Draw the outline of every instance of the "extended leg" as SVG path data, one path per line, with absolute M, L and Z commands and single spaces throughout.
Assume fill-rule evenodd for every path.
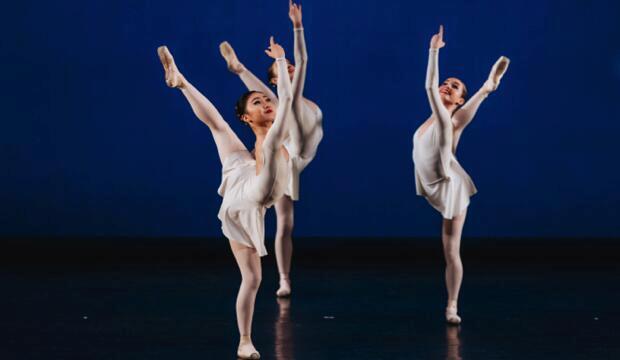
M 196 116 L 204 123 L 208 126 L 211 131 L 215 141 L 221 162 L 231 153 L 237 151 L 247 150 L 243 144 L 232 130 L 229 125 L 222 117 L 213 104 L 188 81 L 179 71 L 169 50 L 164 46 L 158 48 L 158 54 L 164 67 L 167 86 L 180 89 L 183 94 L 189 103 Z

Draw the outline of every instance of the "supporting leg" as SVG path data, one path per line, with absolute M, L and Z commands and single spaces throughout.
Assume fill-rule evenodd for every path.
M 253 345 L 251 338 L 251 328 L 256 296 L 262 279 L 261 261 L 256 249 L 250 248 L 231 240 L 230 245 L 240 270 L 242 279 L 237 298 L 236 305 L 237 320 L 240 335 L 240 339 L 237 356 L 243 359 L 259 359 L 260 355 Z
M 290 272 L 293 249 L 292 233 L 294 224 L 294 202 L 289 196 L 283 196 L 275 205 L 277 220 L 277 228 L 275 242 L 275 250 L 280 279 L 279 282 L 279 288 L 275 294 L 279 297 L 283 297 L 290 296 L 291 292 L 290 276 Z
M 445 279 L 448 295 L 448 301 L 446 311 L 446 321 L 453 324 L 459 324 L 461 320 L 457 313 L 458 298 L 463 276 L 463 267 L 460 255 L 460 246 L 462 231 L 466 216 L 467 209 L 461 214 L 451 219 L 443 219 L 442 228 L 442 238 L 445 261 L 446 260 Z

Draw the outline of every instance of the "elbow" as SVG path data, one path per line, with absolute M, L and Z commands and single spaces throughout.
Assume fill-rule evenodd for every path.
M 308 57 L 307 54 L 303 53 L 301 54 L 297 54 L 299 55 L 295 56 L 295 66 L 297 67 L 302 66 L 306 66 L 308 61 Z
M 287 107 L 291 105 L 293 100 L 293 94 L 291 89 L 285 89 L 287 90 L 281 92 L 278 96 L 278 101 L 279 103 L 283 103 Z

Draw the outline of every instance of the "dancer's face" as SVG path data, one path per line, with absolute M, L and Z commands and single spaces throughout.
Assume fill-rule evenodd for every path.
M 439 87 L 439 92 L 441 96 L 442 100 L 445 104 L 449 104 L 462 105 L 465 101 L 464 97 L 465 89 L 463 82 L 456 78 L 447 78 Z
M 278 77 L 277 70 L 277 65 L 275 61 L 274 62 L 270 67 L 269 69 L 270 77 L 270 82 L 273 86 L 277 84 Z M 287 58 L 287 70 L 291 82 L 293 81 L 294 71 L 295 71 L 295 67 Z
M 245 122 L 251 125 L 262 126 L 273 122 L 275 118 L 276 109 L 271 100 L 267 96 L 260 92 L 253 92 L 247 100 L 245 112 L 241 119 Z

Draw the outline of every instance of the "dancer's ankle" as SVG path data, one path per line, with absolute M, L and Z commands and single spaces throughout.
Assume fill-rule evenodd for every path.
M 252 342 L 251 337 L 251 335 L 241 335 L 240 338 L 240 343 L 249 343 L 247 342 L 251 343 Z

